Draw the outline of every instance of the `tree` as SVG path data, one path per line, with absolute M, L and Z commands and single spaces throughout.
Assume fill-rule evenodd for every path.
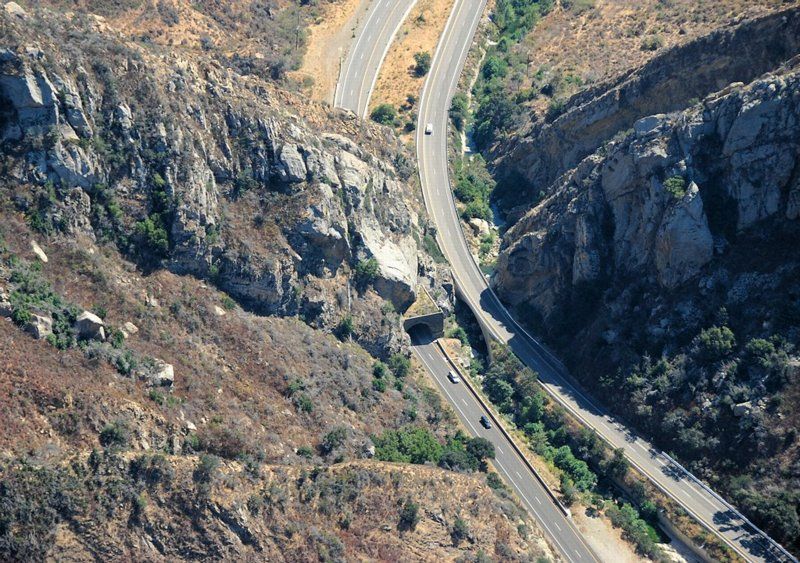
M 607 475 L 615 479 L 623 479 L 629 468 L 629 463 L 624 455 L 624 451 L 621 447 L 614 450 L 612 458 L 605 463 L 605 471 Z
M 424 52 L 419 52 L 414 55 L 414 59 L 416 64 L 414 69 L 416 77 L 421 77 L 427 74 L 430 69 L 431 63 L 431 55 L 426 51 Z
M 481 437 L 477 437 L 468 440 L 466 444 L 466 451 L 472 456 L 481 461 L 488 459 L 493 459 L 495 456 L 495 446 L 488 440 Z
M 493 403 L 497 405 L 502 411 L 506 412 L 512 408 L 511 399 L 514 393 L 512 386 L 508 382 L 497 377 L 487 377 L 484 386 L 486 392 Z
M 451 106 L 449 112 L 450 117 L 454 125 L 458 131 L 463 131 L 468 118 L 468 101 L 467 96 L 463 93 L 459 92 L 454 95 L 451 102 Z
M 374 283 L 378 276 L 380 268 L 376 258 L 369 258 L 369 259 L 359 261 L 355 268 L 355 282 L 358 287 L 363 290 L 370 284 Z
M 372 120 L 383 125 L 392 126 L 397 118 L 397 113 L 395 108 L 391 104 L 385 103 L 377 106 L 370 114 Z

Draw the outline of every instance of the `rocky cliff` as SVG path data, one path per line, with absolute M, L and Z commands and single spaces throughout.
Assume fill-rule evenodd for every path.
M 800 528 L 797 499 L 800 446 L 797 435 L 800 327 L 800 69 L 795 61 L 746 85 L 733 84 L 681 112 L 648 116 L 635 121 L 632 131 L 605 144 L 555 181 L 541 201 L 510 228 L 504 237 L 493 284 L 502 299 L 516 308 L 519 318 L 555 347 L 574 375 L 608 406 L 710 482 L 777 539 L 796 551 Z
M 547 197 L 513 226 L 506 235 L 494 283 L 504 298 L 514 304 L 528 303 L 547 319 L 575 287 L 590 286 L 597 290 L 620 279 L 645 278 L 668 291 L 699 275 L 716 256 L 724 256 L 737 239 L 759 222 L 790 223 L 798 218 L 800 198 L 797 166 L 800 143 L 800 76 L 795 69 L 756 81 L 748 86 L 731 86 L 684 112 L 646 117 L 635 123 L 633 132 L 583 160 L 574 170 L 561 177 L 551 188 Z
M 34 186 L 17 197 L 18 208 L 35 218 L 41 230 L 94 243 L 111 242 L 146 268 L 163 267 L 209 279 L 250 309 L 266 314 L 301 315 L 312 325 L 333 330 L 344 317 L 380 307 L 381 297 L 401 311 L 414 300 L 420 267 L 418 242 L 424 230 L 420 204 L 411 181 L 410 155 L 384 128 L 351 120 L 346 114 L 304 102 L 253 77 L 245 77 L 204 59 L 189 59 L 124 41 L 91 17 L 74 15 L 66 22 L 44 10 L 34 16 L 8 15 L 0 21 L 4 47 L 0 53 L 0 137 L 5 155 L 4 180 L 7 185 Z M 397 350 L 381 326 L 371 326 L 375 314 L 363 314 L 364 323 L 355 335 L 376 354 Z M 352 278 L 360 263 L 366 274 L 354 285 Z M 390 338 L 404 338 L 397 329 Z
M 527 201 L 514 200 L 504 203 L 509 207 L 520 206 L 512 215 L 515 219 L 563 172 L 574 167 L 607 140 L 630 129 L 636 120 L 651 114 L 676 111 L 734 82 L 749 82 L 800 52 L 800 8 L 796 7 L 742 23 L 735 27 L 722 29 L 678 47 L 666 51 L 640 68 L 632 69 L 615 78 L 588 88 L 566 101 L 562 112 L 539 118 L 524 127 L 521 132 L 494 148 L 493 157 L 499 179 L 509 177 L 526 185 Z

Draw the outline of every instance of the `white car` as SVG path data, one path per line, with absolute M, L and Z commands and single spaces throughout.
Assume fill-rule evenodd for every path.
M 424 131 L 426 135 L 432 135 L 433 131 L 433 124 L 431 123 L 427 123 L 427 124 Z
M 461 380 L 459 376 L 452 370 L 450 370 L 448 374 L 448 378 L 451 382 L 455 384 L 460 383 Z

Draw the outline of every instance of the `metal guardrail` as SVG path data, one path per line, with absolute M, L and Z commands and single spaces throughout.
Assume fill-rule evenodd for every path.
M 768 551 L 776 556 L 779 561 L 789 561 L 794 563 L 798 563 L 798 559 L 787 550 L 754 524 L 745 516 L 715 491 L 702 481 L 666 452 L 661 453 L 670 463 L 681 471 L 685 477 L 694 483 L 712 496 L 740 519 L 750 530 L 754 534 L 758 537 L 761 542 L 766 541 Z M 776 550 L 780 555 L 774 554 Z

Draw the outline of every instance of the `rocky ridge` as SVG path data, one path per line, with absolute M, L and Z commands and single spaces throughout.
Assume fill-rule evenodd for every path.
M 503 203 L 509 208 L 517 206 L 511 213 L 511 219 L 519 218 L 559 175 L 575 166 L 604 142 L 616 135 L 629 131 L 635 121 L 648 115 L 680 110 L 734 82 L 749 82 L 800 52 L 800 8 L 795 7 L 741 23 L 734 27 L 721 29 L 683 45 L 666 51 L 641 67 L 626 72 L 615 78 L 590 87 L 566 100 L 563 111 L 546 118 L 536 119 L 524 127 L 519 135 L 514 135 L 497 145 L 492 152 L 493 165 L 499 178 L 509 178 L 526 185 L 526 201 L 518 199 Z
M 128 254 L 156 256 L 158 263 L 178 273 L 189 273 L 211 280 L 251 309 L 267 314 L 300 315 L 315 326 L 332 329 L 354 308 L 350 277 L 357 263 L 374 259 L 378 269 L 371 284 L 377 294 L 401 311 L 414 301 L 419 271 L 432 272 L 432 260 L 419 265 L 419 240 L 426 227 L 418 200 L 408 186 L 409 170 L 405 150 L 376 125 L 355 129 L 346 114 L 302 103 L 256 79 L 235 74 L 213 62 L 183 59 L 170 53 L 156 55 L 98 30 L 94 23 L 75 16 L 70 24 L 86 31 L 81 50 L 62 51 L 55 41 L 66 29 L 44 10 L 37 25 L 50 27 L 48 37 L 31 31 L 30 22 L 13 16 L 0 21 L 6 41 L 0 56 L 0 139 L 8 155 L 4 166 L 8 182 L 37 185 L 52 191 L 44 220 L 65 235 L 91 243 L 111 238 Z M 361 340 L 377 354 L 396 348 L 375 327 L 365 326 Z M 359 145 L 340 133 L 347 129 L 365 137 Z M 16 201 L 28 213 L 35 204 L 21 195 Z M 400 342 L 404 335 L 396 330 L 392 337 Z M 355 300 L 370 300 L 360 291 Z
M 634 124 L 634 132 L 621 140 L 610 143 L 558 180 L 550 190 L 550 194 L 507 232 L 494 281 L 499 293 L 512 304 L 528 303 L 547 319 L 575 287 L 605 285 L 616 279 L 645 276 L 669 291 L 700 274 L 704 267 L 736 241 L 736 236 L 764 220 L 792 221 L 798 218 L 800 198 L 797 167 L 800 142 L 800 75 L 797 68 L 758 80 L 749 86 L 733 85 L 682 113 L 645 117 Z

